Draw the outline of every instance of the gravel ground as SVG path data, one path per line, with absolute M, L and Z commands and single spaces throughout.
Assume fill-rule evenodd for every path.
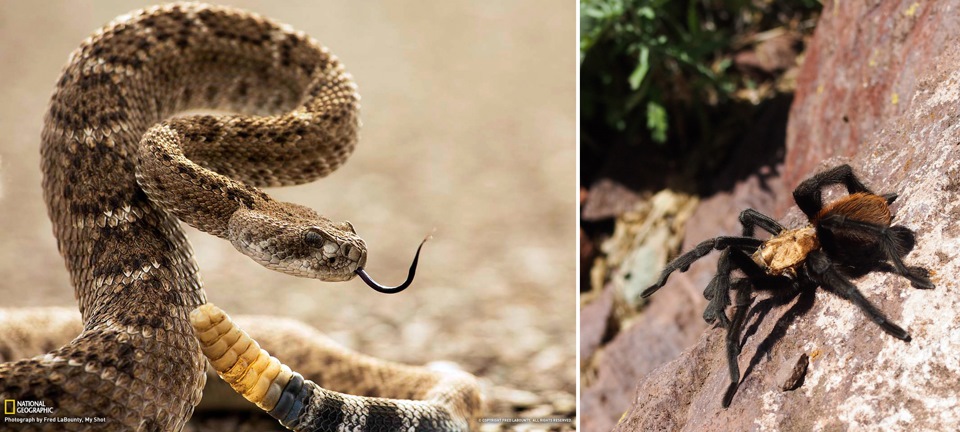
M 358 83 L 363 100 L 363 134 L 356 153 L 342 169 L 318 183 L 268 191 L 276 198 L 311 206 L 335 220 L 349 219 L 368 242 L 370 273 L 388 283 L 402 279 L 419 239 L 432 231 L 434 238 L 425 246 L 416 285 L 399 296 L 380 296 L 357 281 L 335 284 L 294 278 L 271 272 L 237 253 L 228 242 L 189 229 L 209 299 L 234 315 L 251 313 L 290 316 L 315 326 L 351 348 L 383 358 L 414 364 L 450 360 L 483 379 L 490 417 L 573 417 L 577 368 L 575 362 L 575 67 L 575 3 L 542 0 L 519 2 L 314 2 L 293 3 L 237 1 L 231 3 L 300 28 L 329 47 L 345 64 Z M 68 55 L 87 35 L 116 16 L 148 3 L 119 1 L 78 2 L 43 2 L 43 9 L 21 2 L 0 2 L 0 218 L 5 228 L 0 236 L 0 298 L 4 307 L 76 305 L 58 254 L 41 197 L 38 150 L 41 121 L 53 85 Z M 568 430 L 573 425 L 513 424 L 490 423 L 482 430 Z M 244 422 L 248 418 L 234 416 L 214 422 Z

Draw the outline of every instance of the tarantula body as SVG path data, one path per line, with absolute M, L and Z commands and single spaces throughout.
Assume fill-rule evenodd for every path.
M 769 274 L 775 276 L 786 275 L 795 279 L 797 269 L 804 261 L 807 255 L 812 251 L 820 247 L 815 228 L 809 225 L 800 228 L 785 230 L 763 243 L 751 257 L 760 266 Z
M 874 263 L 884 258 L 877 255 L 876 236 L 870 234 L 864 235 L 860 231 L 838 229 L 837 221 L 849 220 L 858 223 L 865 223 L 880 227 L 890 227 L 892 216 L 887 199 L 891 201 L 897 197 L 893 195 L 886 197 L 859 192 L 841 198 L 825 207 L 811 220 L 811 224 L 798 228 L 784 230 L 763 243 L 751 257 L 759 265 L 769 274 L 774 276 L 785 275 L 795 278 L 797 269 L 802 265 L 809 253 L 821 247 L 820 237 L 826 238 L 826 244 L 822 246 L 828 256 L 833 257 L 835 263 L 844 263 L 860 267 Z M 906 249 L 912 249 L 909 238 L 897 240 L 897 247 L 910 246 Z M 825 219 L 831 221 L 821 226 L 820 221 Z
M 674 271 L 686 271 L 692 263 L 714 250 L 722 251 L 717 266 L 717 272 L 703 292 L 709 303 L 703 314 L 705 320 L 726 329 L 726 349 L 731 382 L 722 400 L 723 407 L 728 407 L 739 385 L 740 375 L 737 361 L 740 351 L 740 336 L 755 291 L 769 292 L 779 299 L 788 300 L 804 291 L 821 287 L 851 302 L 888 334 L 904 341 L 910 341 L 909 334 L 891 321 L 858 290 L 850 280 L 874 271 L 892 272 L 908 279 L 915 288 L 929 289 L 934 287 L 926 269 L 905 266 L 903 259 L 915 246 L 915 237 L 911 230 L 902 226 L 891 226 L 892 216 L 889 205 L 897 198 L 896 194 L 876 195 L 857 179 L 849 165 L 842 165 L 820 173 L 801 183 L 794 191 L 794 199 L 809 221 L 809 225 L 787 230 L 775 220 L 752 209 L 745 209 L 738 217 L 743 227 L 742 236 L 724 236 L 706 240 L 668 264 L 656 282 L 642 293 L 642 297 L 648 297 L 662 287 Z M 821 188 L 834 184 L 845 185 L 849 194 L 824 206 Z M 773 236 L 765 241 L 753 237 L 757 226 Z M 731 291 L 736 293 L 733 317 L 728 317 L 726 311 L 731 302 Z M 739 269 L 745 277 L 732 278 L 730 273 Z

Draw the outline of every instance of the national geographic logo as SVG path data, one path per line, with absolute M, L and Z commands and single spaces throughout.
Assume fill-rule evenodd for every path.
M 53 414 L 54 408 L 46 405 L 46 401 L 30 400 L 20 400 L 6 399 L 4 402 L 4 414 L 7 415 L 30 414 Z
M 96 417 L 66 417 L 53 415 L 56 409 L 51 402 L 40 400 L 26 400 L 6 399 L 4 402 L 4 410 L 3 423 L 20 424 L 40 424 L 63 423 L 105 423 L 108 419 Z M 9 428 L 0 427 L 0 430 L 9 430 Z
M 3 423 L 32 424 L 71 423 L 81 423 L 100 424 L 107 423 L 108 419 L 104 417 L 69 417 L 52 415 L 56 409 L 51 402 L 39 400 L 26 400 L 6 399 L 4 402 L 4 410 Z M 0 427 L 0 430 L 9 430 L 9 428 Z

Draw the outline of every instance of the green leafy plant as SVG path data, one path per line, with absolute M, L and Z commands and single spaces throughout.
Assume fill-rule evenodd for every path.
M 684 128 L 696 127 L 703 133 L 710 129 L 709 109 L 725 104 L 740 90 L 756 85 L 752 78 L 733 68 L 732 54 L 743 35 L 783 25 L 787 21 L 816 14 L 820 4 L 812 0 L 580 0 L 581 119 L 582 129 L 595 140 L 607 135 L 647 136 L 652 142 L 663 144 Z

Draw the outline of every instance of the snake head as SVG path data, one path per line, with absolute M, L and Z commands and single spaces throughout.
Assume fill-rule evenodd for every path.
M 273 202 L 271 208 L 254 210 L 243 208 L 237 210 L 230 219 L 228 237 L 235 248 L 267 268 L 296 276 L 312 278 L 328 281 L 345 281 L 353 278 L 366 261 L 366 247 L 349 222 L 336 223 L 319 215 L 311 209 L 291 203 Z

